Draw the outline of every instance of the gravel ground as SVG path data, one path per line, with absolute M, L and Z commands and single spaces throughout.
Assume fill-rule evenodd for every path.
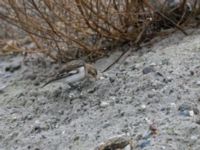
M 5 56 L 0 58 L 0 149 L 7 150 L 93 150 L 96 146 L 112 137 L 120 135 L 126 135 L 130 137 L 135 146 L 135 150 L 200 150 L 200 119 L 199 115 L 200 105 L 200 30 L 190 30 L 187 32 L 192 32 L 190 36 L 185 36 L 180 33 L 176 33 L 167 38 L 161 40 L 152 46 L 144 48 L 136 52 L 132 52 L 130 56 L 121 64 L 117 64 L 109 70 L 99 75 L 101 77 L 96 81 L 85 81 L 76 83 L 72 86 L 62 81 L 54 82 L 43 88 L 40 86 L 45 80 L 44 76 L 54 71 L 57 66 L 47 61 L 43 61 L 40 57 L 34 59 L 26 65 L 21 63 L 22 56 Z

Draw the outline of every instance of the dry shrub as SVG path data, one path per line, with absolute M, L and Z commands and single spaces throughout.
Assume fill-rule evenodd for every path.
M 110 51 L 111 47 L 126 42 L 131 42 L 134 44 L 138 45 L 142 42 L 149 40 L 162 30 L 174 27 L 180 30 L 185 34 L 186 34 L 180 25 L 188 23 L 195 16 L 199 16 L 200 12 L 200 5 L 198 0 L 181 0 L 177 3 L 170 3 L 164 0 L 27 0 L 2 0 L 0 3 L 0 19 L 4 20 L 24 30 L 31 38 L 37 47 L 31 51 L 41 52 L 47 55 L 56 61 L 65 62 L 79 58 L 84 59 L 88 59 L 100 57 L 109 51 Z

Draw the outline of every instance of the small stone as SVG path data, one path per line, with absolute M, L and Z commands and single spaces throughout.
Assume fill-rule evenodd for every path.
M 62 134 L 65 134 L 67 132 L 64 130 L 63 129 Z
M 198 86 L 200 86 L 200 81 L 197 81 L 196 84 Z
M 194 75 L 194 71 L 190 71 L 190 75 L 193 76 Z
M 30 114 L 29 113 L 26 117 L 25 115 L 25 119 L 28 120 L 32 120 L 33 118 L 34 117 Z
M 74 138 L 74 141 L 78 141 L 80 138 L 81 137 L 77 136 Z
M 199 114 L 199 109 L 197 108 L 193 108 L 194 114 L 197 115 Z
M 31 149 L 31 146 L 30 145 L 26 148 Z
M 115 101 L 116 99 L 116 97 L 115 96 L 111 96 L 110 99 L 110 100 Z
M 163 82 L 168 83 L 172 81 L 172 78 L 171 77 L 167 77 L 163 79 Z
M 99 77 L 100 80 L 104 80 L 106 78 L 102 76 Z
M 115 78 L 111 77 L 109 77 L 110 82 L 113 83 L 115 80 Z
M 61 115 L 65 114 L 64 113 L 64 110 L 60 110 L 57 112 Z
M 146 105 L 142 104 L 141 107 L 141 109 L 146 109 Z
M 156 94 L 152 92 L 153 93 L 150 93 L 148 94 L 148 98 L 153 98 Z
M 131 69 L 132 71 L 137 69 L 135 65 L 131 66 Z
M 127 60 L 125 60 L 123 64 L 125 66 L 127 66 L 130 62 Z
M 12 75 L 9 73 L 5 73 L 7 74 L 4 74 L 3 78 L 6 79 L 10 78 Z
M 142 74 L 147 74 L 152 72 L 156 72 L 155 71 L 153 67 L 148 67 L 144 68 L 142 72 L 144 73 Z
M 131 147 L 132 146 L 128 145 L 122 150 L 131 150 Z
M 21 68 L 21 64 L 19 63 L 17 64 L 13 64 L 6 67 L 5 70 L 7 72 L 11 72 L 12 73 L 20 69 Z
M 163 74 L 159 72 L 156 72 L 156 75 L 162 77 L 163 77 Z
M 40 133 L 42 130 L 40 126 L 35 126 L 32 131 L 32 132 L 36 133 Z
M 176 104 L 174 103 L 170 103 L 170 105 L 172 108 L 176 108 Z
M 198 140 L 198 136 L 194 135 L 193 135 L 189 138 L 192 138 L 190 139 L 194 141 Z
M 103 125 L 102 128 L 104 129 L 109 127 L 110 125 L 111 127 L 110 123 L 107 123 Z
M 130 138 L 130 137 L 123 135 L 119 135 L 121 136 L 113 137 L 102 143 L 98 145 L 95 149 L 96 150 L 119 150 L 117 149 L 122 150 L 129 150 L 133 149 L 133 143 Z
M 162 110 L 160 111 L 165 112 L 166 115 L 170 114 L 171 108 L 169 107 L 164 107 L 160 109 Z
M 2 141 L 4 138 L 4 136 L 0 134 L 0 140 Z
M 105 107 L 109 106 L 109 103 L 104 101 L 103 100 L 100 104 L 100 107 L 106 108 Z
M 182 111 L 181 110 L 180 115 L 188 117 L 190 117 L 190 115 L 189 111 L 185 110 L 186 111 Z
M 167 148 L 165 146 L 161 146 L 161 150 L 165 150 Z
M 40 121 L 39 120 L 35 120 L 35 124 L 40 124 Z
M 200 125 L 200 120 L 199 118 L 196 122 L 196 124 Z
M 151 67 L 156 66 L 156 63 L 151 63 L 150 65 Z
M 89 89 L 87 92 L 91 94 L 95 92 L 97 89 L 97 87 L 92 87 L 94 88 Z M 82 94 L 82 93 L 81 92 L 81 94 Z
M 139 111 L 145 111 L 146 109 L 146 105 L 142 104 L 139 109 Z
M 138 64 L 135 64 L 134 68 L 135 66 L 135 69 L 138 69 L 142 67 L 142 64 L 136 63 Z
M 169 65 L 169 59 L 165 59 L 163 60 L 162 61 L 162 65 Z
M 183 103 L 183 104 L 179 106 L 178 110 L 179 110 L 181 115 L 188 116 L 192 117 L 192 116 L 200 114 L 199 113 L 199 109 L 196 107 L 192 105 L 185 103 Z
M 192 110 L 192 108 L 189 104 L 185 103 L 184 103 L 180 105 L 178 109 L 179 111 Z
M 36 75 L 32 73 L 29 74 L 24 77 L 24 78 L 28 80 L 35 80 L 36 79 Z
M 39 83 L 41 82 L 38 81 L 34 82 L 35 87 L 36 86 L 39 86 L 41 84 Z
M 190 111 L 189 112 L 189 116 L 192 117 L 194 116 L 194 111 L 192 110 Z
M 121 112 L 120 115 L 120 117 L 123 117 L 125 114 L 125 112 Z
M 7 86 L 5 85 L 4 85 L 0 87 L 0 93 L 4 93 L 4 91 Z
M 148 118 L 143 119 L 148 123 L 146 124 L 151 124 L 152 123 L 150 119 Z

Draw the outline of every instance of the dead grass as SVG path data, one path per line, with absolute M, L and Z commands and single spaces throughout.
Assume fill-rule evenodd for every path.
M 28 1 L 24 0 L 2 0 L 0 3 L 0 19 L 8 22 L 24 30 L 36 45 L 36 47 L 31 49 L 26 49 L 27 52 L 40 52 L 45 54 L 57 62 L 67 62 L 74 59 L 94 59 L 102 56 L 109 51 L 110 51 L 112 46 L 126 42 L 130 42 L 133 44 L 138 45 L 143 42 L 147 41 L 166 29 L 173 28 L 177 29 L 186 34 L 183 27 L 194 21 L 197 22 L 194 18 L 200 15 L 200 5 L 198 0 L 182 0 L 180 3 L 173 6 L 163 0 L 84 0 L 32 0 Z

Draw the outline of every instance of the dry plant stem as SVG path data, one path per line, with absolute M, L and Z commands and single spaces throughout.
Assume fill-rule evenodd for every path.
M 27 32 L 37 47 L 36 51 L 41 52 L 46 54 L 56 61 L 68 61 L 74 59 L 81 58 L 98 57 L 106 52 L 107 48 L 112 49 L 114 43 L 127 42 L 131 42 L 137 45 L 150 38 L 155 35 L 160 33 L 162 23 L 167 26 L 171 26 L 175 27 L 186 35 L 188 35 L 181 26 L 187 24 L 191 21 L 189 17 L 198 16 L 200 13 L 200 8 L 198 0 L 194 0 L 194 5 L 192 5 L 192 13 L 188 15 L 186 8 L 188 2 L 191 1 L 185 0 L 181 1 L 180 5 L 174 8 L 168 8 L 166 1 L 158 0 L 153 5 L 152 1 L 142 0 L 65 0 L 28 0 L 30 1 L 22 0 L 2 0 L 0 7 L 3 7 L 7 13 L 0 12 L 0 19 L 3 19 Z M 81 53 L 75 56 L 69 54 L 77 50 Z M 178 20 L 174 21 L 173 18 L 173 17 L 179 16 Z M 180 14 L 176 14 L 176 10 L 180 11 Z M 166 14 L 173 14 L 172 18 Z M 169 13 L 164 11 L 169 9 Z
M 78 7 L 80 12 L 83 16 L 85 21 L 89 28 L 91 28 L 93 31 L 99 33 L 97 34 L 102 34 L 104 37 L 113 38 L 113 36 L 110 36 L 110 31 L 105 28 L 102 28 L 104 27 L 98 25 L 98 22 L 96 22 L 92 20 L 91 20 L 87 17 L 90 16 L 87 12 L 88 11 L 84 11 L 84 10 L 80 1 L 81 0 L 76 0 L 77 4 L 77 8 Z M 118 37 L 114 37 L 114 39 L 119 40 L 119 39 Z M 104 21 L 105 21 L 105 19 L 99 18 L 100 19 Z M 97 14 L 93 12 L 95 16 L 96 14 L 97 16 Z M 99 15 L 96 17 L 100 17 Z M 87 6 L 86 4 L 85 6 Z
M 183 33 L 183 34 L 188 35 L 181 27 L 169 18 L 162 13 L 157 9 L 152 7 L 152 5 L 151 5 L 146 1 L 148 0 L 144 0 L 145 3 L 147 7 L 148 7 L 153 11 L 155 12 L 163 18 L 170 22 L 172 24 Z

